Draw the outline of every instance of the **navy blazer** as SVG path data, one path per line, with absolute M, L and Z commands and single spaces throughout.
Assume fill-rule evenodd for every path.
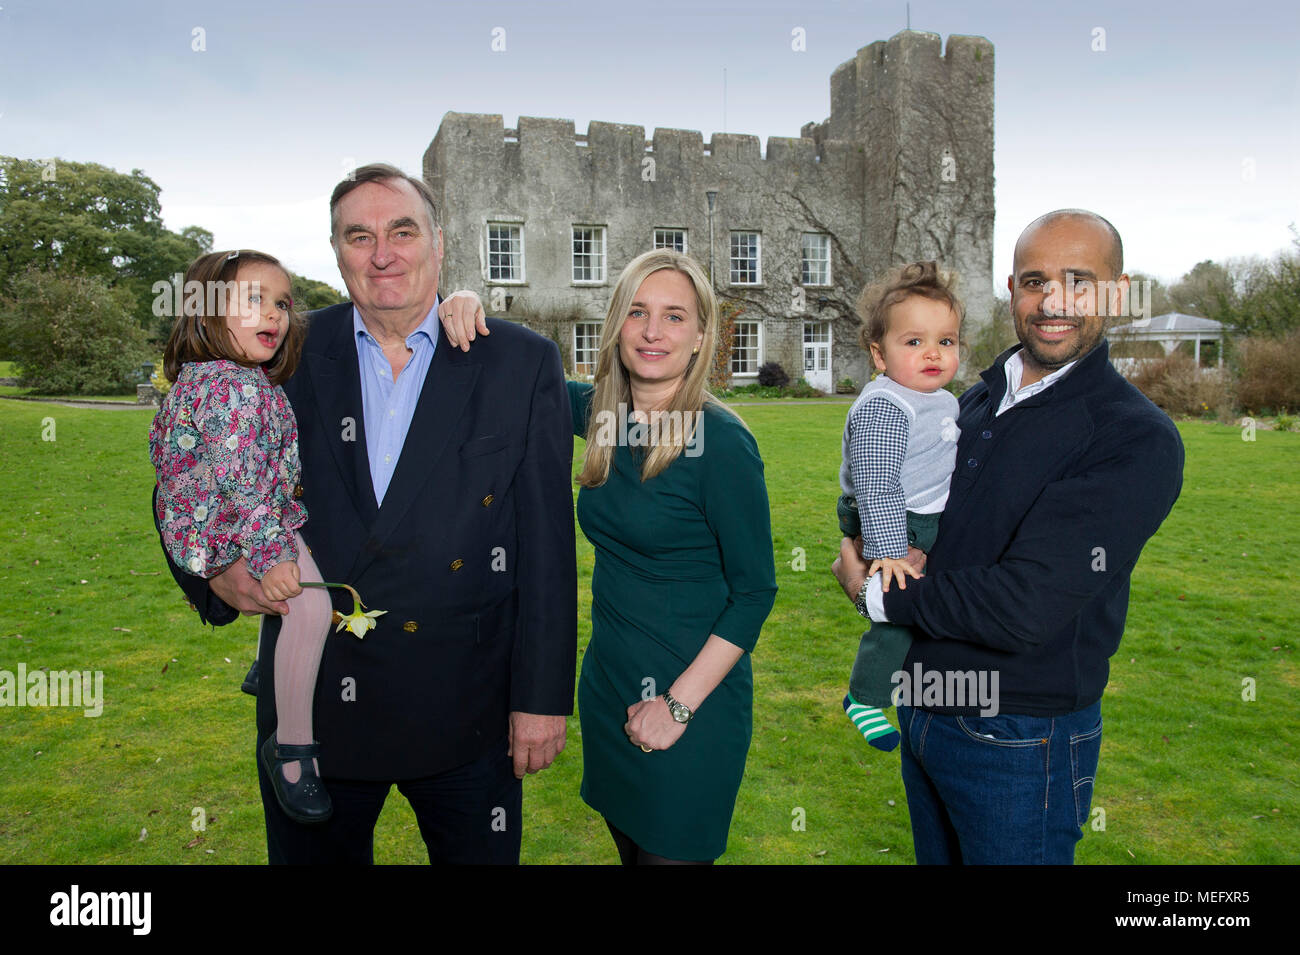
M 371 609 L 388 611 L 362 640 L 346 631 L 329 636 L 322 660 L 314 707 L 314 734 L 321 744 L 320 768 L 325 777 L 390 780 L 430 775 L 476 759 L 506 738 L 509 711 L 566 716 L 572 712 L 576 646 L 576 605 L 570 409 L 556 344 L 511 322 L 489 319 L 490 334 L 465 353 L 439 340 L 383 507 L 377 505 L 371 482 L 351 303 L 312 313 L 300 367 L 284 387 L 298 421 L 302 465 L 301 498 L 309 513 L 302 533 L 325 580 L 353 584 Z M 279 617 L 263 618 L 257 712 L 259 739 L 275 731 L 274 653 Z M 207 622 L 225 624 L 237 615 L 210 592 L 206 581 L 173 568 L 173 574 Z M 350 594 L 330 590 L 335 609 L 352 612 Z

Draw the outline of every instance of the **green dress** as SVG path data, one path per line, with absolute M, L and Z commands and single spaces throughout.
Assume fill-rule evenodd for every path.
M 592 587 L 592 635 L 583 659 L 578 695 L 584 766 L 581 793 L 584 801 L 648 852 L 679 860 L 710 860 L 722 856 L 752 734 L 752 673 L 749 653 L 773 604 L 776 591 L 768 499 L 757 443 L 741 422 L 726 410 L 706 405 L 696 444 L 656 477 L 642 483 L 638 463 L 641 452 L 619 444 L 605 485 L 580 490 L 576 509 L 580 526 L 596 550 Z M 624 732 L 628 706 L 666 691 L 701 651 L 711 633 L 747 651 L 700 707 L 678 742 L 667 750 L 644 753 Z M 575 434 L 585 437 L 592 386 L 569 383 Z

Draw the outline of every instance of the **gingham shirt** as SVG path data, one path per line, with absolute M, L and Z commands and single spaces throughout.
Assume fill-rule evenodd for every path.
M 906 501 L 900 477 L 903 461 L 906 456 L 910 431 L 908 417 L 885 397 L 879 397 L 864 403 L 851 414 L 849 426 L 849 461 L 862 529 L 862 556 L 869 561 L 879 557 L 904 558 L 907 552 L 907 532 Z

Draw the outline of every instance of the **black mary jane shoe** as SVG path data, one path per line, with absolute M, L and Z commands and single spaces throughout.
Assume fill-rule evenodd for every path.
M 292 820 L 301 824 L 315 824 L 327 821 L 332 816 L 332 803 L 326 788 L 314 769 L 313 758 L 319 756 L 319 744 L 278 744 L 273 734 L 264 742 L 259 753 L 262 764 L 270 780 L 280 807 Z M 298 782 L 291 784 L 284 778 L 280 763 L 299 762 L 301 775 Z
M 241 685 L 241 691 L 255 697 L 258 695 L 260 679 L 258 660 L 254 659 Z

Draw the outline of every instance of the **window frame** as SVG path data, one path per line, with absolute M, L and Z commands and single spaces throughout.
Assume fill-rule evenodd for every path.
M 570 229 L 570 276 L 571 284 L 578 286 L 600 286 L 606 284 L 607 268 L 608 231 L 606 226 L 593 224 L 573 223 Z M 599 255 L 599 278 L 591 279 L 580 279 L 576 277 L 579 254 L 591 256 L 596 253 L 580 253 L 574 248 L 579 230 L 588 230 L 599 233 L 600 250 Z
M 801 266 L 800 279 L 801 286 L 809 288 L 824 288 L 833 286 L 832 269 L 831 240 L 830 233 L 802 232 L 800 238 L 800 262 Z M 809 260 L 806 255 L 805 240 L 809 238 L 818 238 L 823 240 L 823 248 L 825 255 L 824 263 L 825 273 L 824 281 L 814 282 L 805 280 Z
M 485 219 L 483 277 L 485 284 L 493 285 L 514 286 L 526 284 L 525 228 L 524 220 L 498 219 Z M 493 278 L 492 273 L 492 231 L 493 227 L 516 230 L 518 238 L 518 249 L 517 254 L 518 276 L 514 278 Z
M 762 259 L 762 232 L 757 230 L 737 230 L 730 230 L 728 271 L 729 285 L 737 287 L 760 287 L 764 285 Z M 753 254 L 753 263 L 754 279 L 750 281 L 737 281 L 735 277 L 737 272 L 736 240 L 738 236 L 750 236 L 754 237 Z
M 601 336 L 603 329 L 603 322 L 595 321 L 574 321 L 573 326 L 573 359 L 572 364 L 574 376 L 590 379 L 594 376 L 596 363 L 598 358 Z M 584 372 L 579 370 L 579 358 L 581 350 L 579 343 L 579 329 L 584 327 L 594 330 L 594 335 L 588 331 L 590 339 L 590 353 L 591 361 L 585 364 L 590 365 L 590 371 Z
M 688 230 L 684 228 L 660 227 L 655 227 L 652 231 L 652 247 L 655 249 L 666 248 L 674 250 L 686 255 L 688 251 Z M 659 233 L 674 233 L 680 236 L 681 240 L 681 247 L 679 250 L 674 246 L 660 244 Z
M 738 320 L 734 322 L 732 350 L 728 371 L 732 378 L 756 378 L 760 367 L 763 363 L 763 350 L 765 333 L 764 324 L 761 320 Z M 737 354 L 742 350 L 736 344 L 735 336 L 739 335 L 743 326 L 751 326 L 756 329 L 754 350 L 753 371 L 739 371 L 735 370 Z

